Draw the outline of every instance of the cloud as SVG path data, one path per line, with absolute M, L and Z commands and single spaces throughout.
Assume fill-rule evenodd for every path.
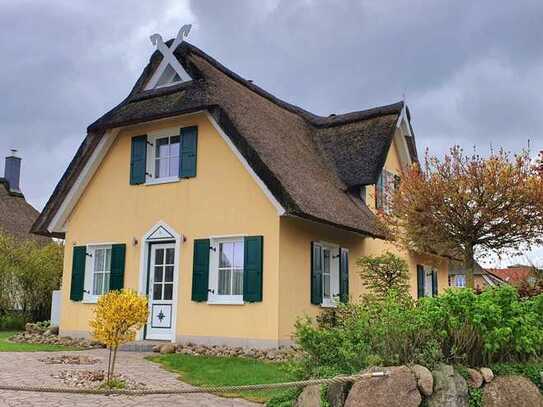
M 194 19 L 186 2 L 176 1 L 163 2 L 164 7 L 159 7 L 153 2 L 139 2 L 137 6 L 130 0 L 116 1 L 114 5 L 108 2 L 79 2 L 68 1 L 46 2 L 9 2 L 0 0 L 0 29 L 3 40 L 0 44 L 0 52 L 3 62 L 0 66 L 0 84 L 2 91 L 0 115 L 0 150 L 4 155 L 12 148 L 17 148 L 23 158 L 21 183 L 27 199 L 38 209 L 42 208 L 85 135 L 87 125 L 124 98 L 139 75 L 153 49 L 149 39 L 150 32 L 162 32 L 173 33 L 182 22 Z
M 543 55 L 540 51 L 543 34 L 543 2 L 536 0 L 509 2 L 454 0 L 436 2 L 431 0 L 401 0 L 393 2 L 371 0 L 260 0 L 218 1 L 212 0 L 141 2 L 122 0 L 113 2 L 77 1 L 0 1 L 1 56 L 0 77 L 2 96 L 0 115 L 0 152 L 8 152 L 11 147 L 19 148 L 23 157 L 22 185 L 28 200 L 41 210 L 84 135 L 86 126 L 126 96 L 152 52 L 149 35 L 156 32 L 172 38 L 183 24 L 194 23 L 189 40 L 235 71 L 285 100 L 322 115 L 351 111 L 394 102 L 406 97 L 411 110 L 419 150 L 428 148 L 439 155 L 455 142 L 471 149 L 475 144 L 483 154 L 491 146 L 519 150 L 530 140 L 534 149 L 543 147 L 539 129 L 543 127 Z

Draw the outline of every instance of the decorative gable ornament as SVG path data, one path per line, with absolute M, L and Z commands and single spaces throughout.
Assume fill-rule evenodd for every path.
M 192 79 L 174 55 L 176 49 L 188 35 L 191 29 L 191 25 L 189 24 L 183 26 L 179 31 L 169 48 L 164 42 L 161 35 L 156 33 L 150 37 L 152 44 L 156 46 L 158 51 L 162 54 L 163 58 L 156 70 L 147 84 L 145 90 L 169 86 L 190 80 Z
M 158 226 L 149 236 L 146 240 L 166 240 L 175 239 L 175 237 L 168 231 L 162 226 Z

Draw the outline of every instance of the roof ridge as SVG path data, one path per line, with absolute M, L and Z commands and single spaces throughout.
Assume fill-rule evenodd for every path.
M 186 48 L 191 52 L 201 57 L 232 79 L 254 92 L 290 112 L 296 114 L 316 127 L 329 127 L 346 124 L 357 121 L 367 120 L 376 117 L 391 114 L 396 114 L 402 111 L 405 104 L 403 100 L 395 103 L 370 108 L 362 110 L 348 112 L 340 114 L 332 114 L 328 116 L 321 116 L 311 112 L 301 107 L 285 101 L 274 95 L 263 88 L 244 78 L 224 65 L 216 59 L 188 41 L 183 41 L 176 50 Z

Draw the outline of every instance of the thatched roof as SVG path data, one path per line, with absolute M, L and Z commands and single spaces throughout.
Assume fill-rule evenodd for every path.
M 30 233 L 31 227 L 39 215 L 39 212 L 27 202 L 21 193 L 10 191 L 9 184 L 6 179 L 0 177 L 0 233 L 5 233 L 19 240 L 32 240 L 42 244 L 48 244 L 52 239 Z
M 163 57 L 156 51 L 127 98 L 88 127 L 88 135 L 58 185 L 33 229 L 36 233 L 48 234 L 47 227 L 67 192 L 103 134 L 108 129 L 204 110 L 209 111 L 280 204 L 285 208 L 286 214 L 322 222 L 367 235 L 379 236 L 373 213 L 352 192 L 355 187 L 375 183 L 385 161 L 401 113 L 404 108 L 403 102 L 363 111 L 325 117 L 318 116 L 281 100 L 231 71 L 191 44 L 183 42 L 174 53 L 193 80 L 179 85 L 146 91 L 144 87 Z M 412 158 L 416 160 L 416 148 L 411 136 L 407 141 Z

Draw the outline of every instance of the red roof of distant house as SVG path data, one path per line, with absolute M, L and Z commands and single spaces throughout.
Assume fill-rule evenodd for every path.
M 507 268 L 486 268 L 485 270 L 491 274 L 495 275 L 503 280 L 508 283 L 515 284 L 524 281 L 534 272 L 534 268 L 531 266 L 511 266 Z

